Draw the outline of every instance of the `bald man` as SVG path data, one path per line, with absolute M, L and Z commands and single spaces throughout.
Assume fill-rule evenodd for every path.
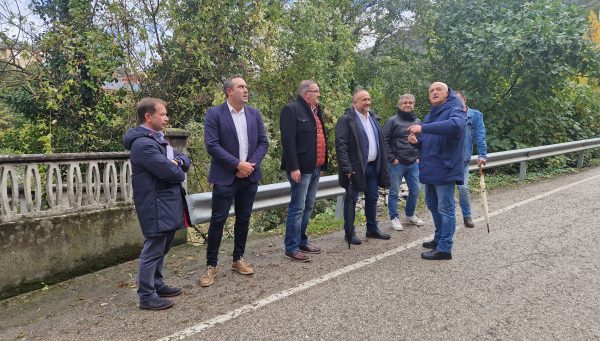
M 456 222 L 454 192 L 455 194 L 455 185 L 462 185 L 464 180 L 463 167 L 464 136 L 466 120 L 466 115 L 462 101 L 444 82 L 434 82 L 429 89 L 429 99 L 432 107 L 430 112 L 424 119 L 421 125 L 414 125 L 409 127 L 409 143 L 420 144 L 419 163 L 419 178 L 421 183 L 425 184 L 426 204 L 432 215 L 435 226 L 434 240 L 423 243 L 423 247 L 433 250 L 421 253 L 422 259 L 433 260 L 448 260 L 453 258 L 451 254 Z
M 377 239 L 390 239 L 390 235 L 379 230 L 376 217 L 378 196 L 378 187 L 389 187 L 389 179 L 386 161 L 385 147 L 382 130 L 378 122 L 379 118 L 370 111 L 371 105 L 371 98 L 368 92 L 362 88 L 353 93 L 352 107 L 345 112 L 337 121 L 335 131 L 336 135 L 335 142 L 339 168 L 338 175 L 340 186 L 347 189 L 351 179 L 353 189 L 351 205 L 344 205 L 344 217 L 345 237 L 348 242 L 356 245 L 361 244 L 354 231 L 353 215 L 349 215 L 355 208 L 359 192 L 365 192 L 365 214 L 367 221 L 366 237 Z

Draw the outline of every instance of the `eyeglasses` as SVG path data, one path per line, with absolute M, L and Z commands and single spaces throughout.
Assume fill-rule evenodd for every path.
M 320 93 L 320 90 L 309 90 L 306 92 Z

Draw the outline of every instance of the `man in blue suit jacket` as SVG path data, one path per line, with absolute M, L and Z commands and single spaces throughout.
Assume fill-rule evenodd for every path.
M 135 207 L 144 238 L 143 248 L 139 260 L 138 286 L 139 305 L 140 309 L 161 310 L 169 308 L 175 303 L 163 297 L 170 297 L 180 295 L 182 289 L 168 286 L 163 281 L 162 271 L 164 256 L 169 250 L 176 230 L 184 227 L 184 191 L 181 185 L 190 166 L 190 161 L 188 157 L 174 150 L 164 138 L 163 129 L 169 124 L 165 101 L 154 98 L 144 98 L 137 103 L 136 108 L 140 126 L 128 129 L 124 137 L 124 147 L 130 151 L 130 159 L 132 167 L 132 183 Z
M 434 82 L 429 89 L 429 97 L 432 107 L 430 112 L 423 120 L 421 125 L 414 125 L 408 128 L 409 134 L 409 142 L 420 145 L 420 180 L 425 186 L 426 204 L 432 215 L 435 226 L 434 240 L 423 243 L 423 247 L 433 250 L 421 254 L 422 258 L 429 260 L 444 260 L 452 258 L 451 253 L 456 222 L 454 193 L 456 184 L 462 185 L 464 180 L 463 168 L 464 136 L 466 117 L 463 107 L 463 103 L 447 85 L 441 82 Z M 419 134 L 418 139 L 415 134 Z
M 223 87 L 226 97 L 225 103 L 209 109 L 205 117 L 204 134 L 205 145 L 211 159 L 208 181 L 213 184 L 212 213 L 208 234 L 207 249 L 207 271 L 199 280 L 199 284 L 204 287 L 212 285 L 217 272 L 218 253 L 223 233 L 223 228 L 227 219 L 232 202 L 235 202 L 234 248 L 232 269 L 244 275 L 250 275 L 254 273 L 253 267 L 243 259 L 252 209 L 259 182 L 262 177 L 260 165 L 268 149 L 268 142 L 262 118 L 258 110 L 247 105 L 248 99 L 248 89 L 243 77 L 233 76 L 225 80 Z

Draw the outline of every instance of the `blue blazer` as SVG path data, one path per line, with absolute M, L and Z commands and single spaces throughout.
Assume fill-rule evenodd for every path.
M 208 109 L 205 119 L 204 126 L 204 140 L 206 149 L 211 157 L 211 161 L 208 179 L 211 184 L 228 185 L 233 183 L 236 177 L 236 168 L 239 163 L 239 146 L 238 137 L 232 117 L 226 102 L 222 104 Z M 260 169 L 260 165 L 268 150 L 268 141 L 262 119 L 259 111 L 251 106 L 245 105 L 244 110 L 246 118 L 248 134 L 248 156 L 246 162 L 255 163 L 255 171 L 250 175 L 249 180 L 253 182 L 259 182 L 262 178 L 262 174 Z

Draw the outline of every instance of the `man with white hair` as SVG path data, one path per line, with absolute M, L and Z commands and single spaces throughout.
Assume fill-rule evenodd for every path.
M 421 253 L 422 259 L 433 260 L 447 260 L 452 259 L 451 253 L 456 225 L 455 202 L 454 196 L 456 184 L 462 185 L 464 180 L 463 167 L 464 135 L 466 120 L 463 103 L 451 89 L 443 82 L 434 82 L 429 89 L 429 97 L 432 107 L 430 112 L 424 119 L 421 125 L 414 125 L 408 128 L 410 134 L 409 141 L 420 146 L 420 182 L 425 184 L 426 204 L 432 215 L 435 226 L 434 240 L 423 243 L 423 247 L 433 250 Z

